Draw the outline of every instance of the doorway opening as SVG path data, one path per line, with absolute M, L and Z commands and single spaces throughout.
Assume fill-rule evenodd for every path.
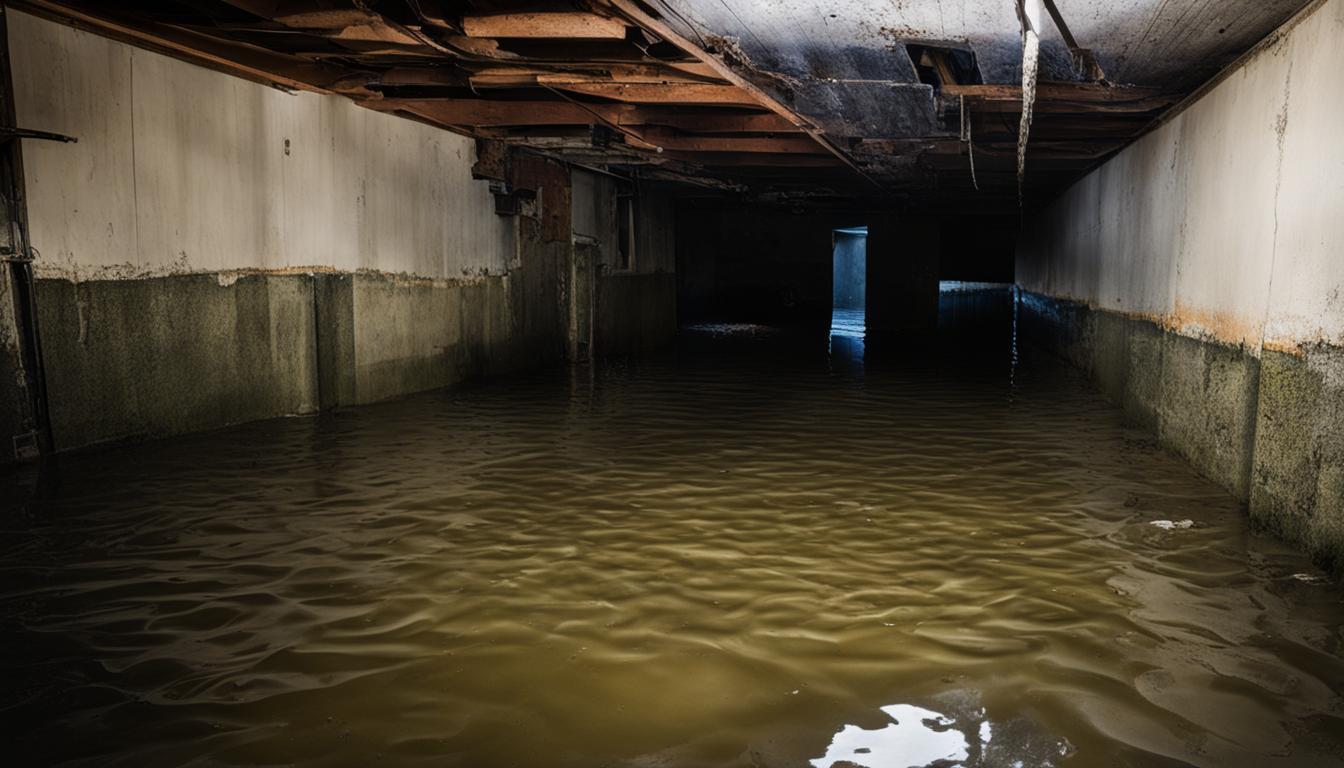
M 833 288 L 831 336 L 862 339 L 865 332 L 867 226 L 833 229 Z

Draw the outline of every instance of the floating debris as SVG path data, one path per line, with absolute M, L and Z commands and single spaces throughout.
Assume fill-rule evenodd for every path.
M 1164 520 L 1160 520 L 1150 521 L 1150 525 L 1166 530 L 1181 529 L 1187 529 L 1193 527 L 1193 520 L 1185 519 L 1180 521 Z
M 1321 576 L 1307 573 L 1294 573 L 1290 578 L 1309 584 L 1321 584 L 1326 582 L 1325 578 Z

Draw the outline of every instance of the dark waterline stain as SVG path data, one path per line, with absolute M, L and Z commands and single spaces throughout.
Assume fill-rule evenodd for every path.
M 1297 552 L 1252 532 L 1235 501 L 1134 430 L 1074 373 L 1012 344 L 1011 319 L 951 306 L 933 352 L 881 358 L 852 337 L 801 339 L 785 334 L 690 333 L 669 358 L 525 376 L 317 417 L 286 419 L 70 459 L 28 495 L 6 485 L 0 614 L 7 645 L 2 706 L 17 764 L 166 765 L 199 764 L 589 766 L 1072 765 L 1336 765 L 1344 751 L 1344 603 Z

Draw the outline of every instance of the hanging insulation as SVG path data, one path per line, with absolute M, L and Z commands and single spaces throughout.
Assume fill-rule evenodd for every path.
M 1017 172 L 1019 203 L 1022 201 L 1027 145 L 1032 116 L 1032 108 L 1035 100 L 1039 58 L 1040 0 L 1017 0 L 1017 8 L 1022 31 L 1023 56 L 1022 63 L 1022 111 L 1019 129 L 1017 152 Z
M 966 108 L 965 97 L 963 94 L 959 99 L 960 109 L 960 126 L 961 130 L 960 137 L 967 144 L 970 172 L 973 187 L 978 193 L 979 187 L 976 177 L 974 159 L 974 149 L 970 115 Z

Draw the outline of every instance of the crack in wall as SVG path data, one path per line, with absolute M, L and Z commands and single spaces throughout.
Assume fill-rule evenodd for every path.
M 1275 182 L 1272 211 L 1273 219 L 1269 275 L 1266 289 L 1265 308 L 1261 326 L 1260 350 L 1264 349 L 1272 304 L 1274 279 L 1276 267 L 1280 218 L 1279 210 L 1283 171 L 1284 145 L 1289 119 L 1289 106 L 1291 95 L 1291 80 L 1293 68 L 1293 59 L 1290 55 L 1284 81 L 1282 103 L 1275 120 L 1276 148 L 1276 159 Z

